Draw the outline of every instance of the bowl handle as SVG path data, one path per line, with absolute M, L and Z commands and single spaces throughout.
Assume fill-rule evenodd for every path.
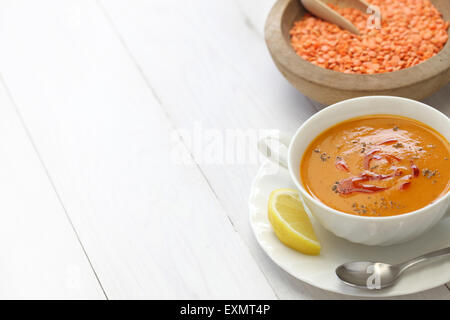
M 291 139 L 289 135 L 280 132 L 277 134 L 272 134 L 265 137 L 259 140 L 258 145 L 258 149 L 265 157 L 283 168 L 288 169 L 288 163 L 287 159 L 289 144 Z

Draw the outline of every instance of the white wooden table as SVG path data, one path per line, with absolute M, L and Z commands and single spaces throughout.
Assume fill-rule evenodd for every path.
M 275 266 L 257 245 L 248 223 L 247 200 L 251 181 L 258 167 L 257 163 L 233 163 L 200 161 L 189 138 L 198 127 L 210 132 L 269 129 L 293 130 L 316 111 L 317 105 L 299 93 L 284 80 L 272 63 L 263 40 L 263 23 L 274 0 L 40 0 L 0 0 L 0 298 L 85 298 L 89 299 L 168 298 L 344 299 L 348 297 L 319 290 L 294 279 Z M 426 101 L 450 115 L 450 85 Z M 450 299 L 449 287 L 442 287 L 402 298 Z M 195 164 L 180 164 L 173 160 L 174 142 L 178 155 Z

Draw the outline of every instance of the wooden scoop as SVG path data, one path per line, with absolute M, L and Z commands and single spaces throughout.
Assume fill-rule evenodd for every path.
M 326 3 L 331 3 L 341 7 L 352 7 L 366 13 L 369 5 L 365 0 L 301 0 L 301 2 L 306 9 L 313 14 L 318 17 L 324 20 L 332 23 L 338 25 L 338 26 L 355 34 L 358 35 L 360 34 L 358 29 L 351 22 L 329 7 Z

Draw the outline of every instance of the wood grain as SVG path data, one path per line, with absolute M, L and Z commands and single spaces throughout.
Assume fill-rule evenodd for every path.
M 0 68 L 59 194 L 109 298 L 235 298 L 275 298 L 273 291 L 232 225 L 201 172 L 195 165 L 182 166 L 171 160 L 174 130 L 167 115 L 149 89 L 105 18 L 93 1 L 71 1 L 47 0 L 38 2 L 16 1 L 0 6 L 3 16 L 0 38 Z M 188 150 L 182 144 L 176 149 L 182 157 L 190 158 Z
M 0 192 L 1 196 L 0 207 L 0 251 L 2 255 L 0 266 L 0 299 L 105 299 L 104 295 L 74 230 L 66 216 L 65 212 L 29 137 L 1 79 L 0 80 Z

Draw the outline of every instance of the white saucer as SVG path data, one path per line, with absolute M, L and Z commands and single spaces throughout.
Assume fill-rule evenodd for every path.
M 419 238 L 408 243 L 386 247 L 374 247 L 355 244 L 335 236 L 323 228 L 311 217 L 315 230 L 322 247 L 320 256 L 310 256 L 299 253 L 283 245 L 276 237 L 267 218 L 267 203 L 270 192 L 280 187 L 295 188 L 286 169 L 281 168 L 277 171 L 272 163 L 264 162 L 253 182 L 249 201 L 250 213 L 250 223 L 258 242 L 274 263 L 293 276 L 313 286 L 336 293 L 358 296 L 381 297 L 386 297 L 416 293 L 436 287 L 450 282 L 450 259 L 446 257 L 416 267 L 406 271 L 395 286 L 381 290 L 366 290 L 350 287 L 340 282 L 334 271 L 337 266 L 343 263 L 357 260 L 396 263 L 402 262 L 434 250 L 449 246 L 450 242 L 450 218 L 445 218 L 435 227 Z

